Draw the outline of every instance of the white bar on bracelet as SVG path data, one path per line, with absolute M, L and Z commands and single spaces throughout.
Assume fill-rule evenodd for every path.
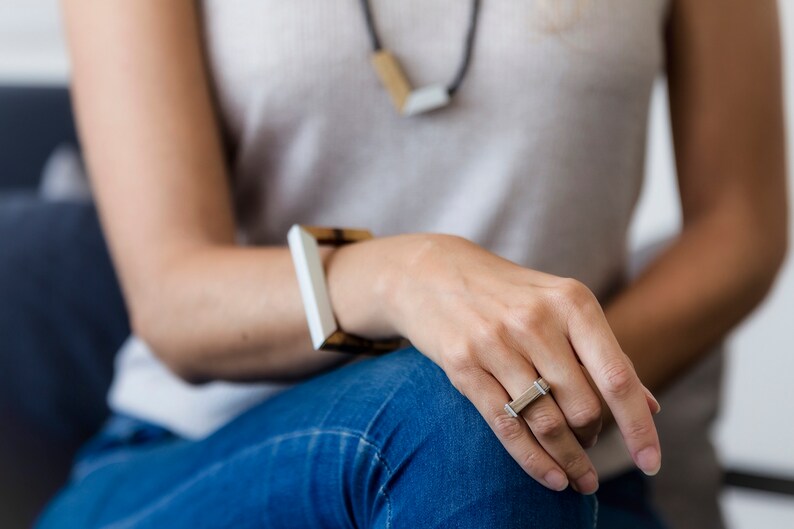
M 287 238 L 297 276 L 303 303 L 314 348 L 319 349 L 329 336 L 339 328 L 334 316 L 326 284 L 324 268 L 320 257 L 318 244 L 314 238 L 297 224 L 294 224 L 288 232 Z

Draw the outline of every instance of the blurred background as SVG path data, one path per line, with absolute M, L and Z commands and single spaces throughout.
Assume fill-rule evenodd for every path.
M 772 294 L 760 309 L 732 334 L 727 344 L 727 368 L 722 398 L 722 414 L 712 433 L 722 465 L 730 473 L 720 501 L 729 527 L 735 529 L 794 528 L 794 400 L 792 394 L 794 363 L 794 261 L 789 259 Z M 65 86 L 69 79 L 69 66 L 60 25 L 57 0 L 0 0 L 0 87 L 29 86 Z M 632 249 L 675 233 L 680 225 L 664 83 L 661 79 L 654 93 L 645 188 L 631 233 Z M 794 2 L 780 0 L 787 73 L 787 116 L 789 124 L 794 123 Z M 16 175 L 4 174 L 6 165 L 0 163 L 0 183 L 13 181 Z M 789 134 L 789 157 L 794 159 L 794 134 Z M 794 180 L 789 172 L 790 201 L 794 204 Z M 9 155 L 0 144 L 0 162 Z M 10 508 L 7 501 L 0 501 L 0 509 Z M 0 344 L 8 343 L 5 337 L 0 337 Z M 0 253 L 5 244 L 0 239 Z M 46 472 L 45 464 L 38 471 Z

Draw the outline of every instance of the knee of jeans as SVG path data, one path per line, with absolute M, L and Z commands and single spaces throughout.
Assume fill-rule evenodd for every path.
M 473 404 L 452 386 L 444 372 L 415 349 L 400 350 L 390 362 L 403 376 L 379 421 L 379 427 L 389 428 L 383 448 L 385 458 L 393 469 L 397 469 L 387 486 L 393 496 L 395 528 L 421 522 L 421 527 L 516 527 L 520 526 L 567 527 L 594 527 L 596 498 L 583 496 L 570 490 L 559 493 L 545 488 L 524 472 L 517 462 L 509 455 Z M 427 491 L 427 501 L 413 507 L 413 512 L 400 512 L 401 491 L 410 496 L 417 490 Z
M 480 460 L 491 466 L 505 458 L 495 457 L 493 452 L 506 454 L 498 440 L 474 405 L 452 385 L 444 371 L 414 348 L 410 347 L 397 352 L 388 360 L 384 358 L 383 372 L 369 372 L 374 376 L 389 381 L 390 388 L 384 386 L 379 389 L 391 392 L 381 414 L 377 419 L 377 427 L 383 429 L 379 434 L 395 443 L 399 443 L 403 454 L 410 455 L 415 450 L 439 450 L 439 454 L 433 455 L 437 463 L 446 463 L 453 473 L 455 465 L 470 465 Z

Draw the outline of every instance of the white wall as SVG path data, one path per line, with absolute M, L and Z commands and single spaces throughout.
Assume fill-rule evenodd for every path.
M 774 292 L 763 306 L 734 333 L 730 340 L 729 371 L 725 394 L 725 413 L 714 435 L 723 459 L 730 466 L 749 466 L 794 475 L 794 350 L 794 259 L 789 259 Z M 0 0 L 0 81 L 62 83 L 68 78 L 68 65 L 59 26 L 56 0 Z M 679 219 L 664 92 L 660 84 L 653 105 L 647 180 L 631 236 L 633 247 L 677 230 Z M 730 492 L 725 505 L 735 528 L 794 527 L 794 500 L 778 499 L 739 492 Z M 794 124 L 794 5 L 789 1 L 780 0 L 786 50 L 788 109 L 789 122 Z M 789 135 L 789 155 L 794 158 L 794 132 Z M 794 204 L 794 182 L 789 189 Z
M 0 0 L 0 80 L 5 83 L 18 82 L 62 83 L 68 78 L 68 63 L 64 47 L 60 25 L 57 0 Z

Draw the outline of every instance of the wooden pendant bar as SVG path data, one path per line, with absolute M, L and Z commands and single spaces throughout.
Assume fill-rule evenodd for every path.
M 404 115 L 411 116 L 434 110 L 447 105 L 450 101 L 449 91 L 443 85 L 433 85 L 414 90 L 411 85 L 397 59 L 388 50 L 379 50 L 372 55 L 372 64 L 383 86 L 388 92 L 397 111 Z
M 395 57 L 387 50 L 380 50 L 372 55 L 372 63 L 377 74 L 382 84 L 388 92 L 396 109 L 401 113 L 405 103 L 412 92 L 412 88 L 399 63 Z

